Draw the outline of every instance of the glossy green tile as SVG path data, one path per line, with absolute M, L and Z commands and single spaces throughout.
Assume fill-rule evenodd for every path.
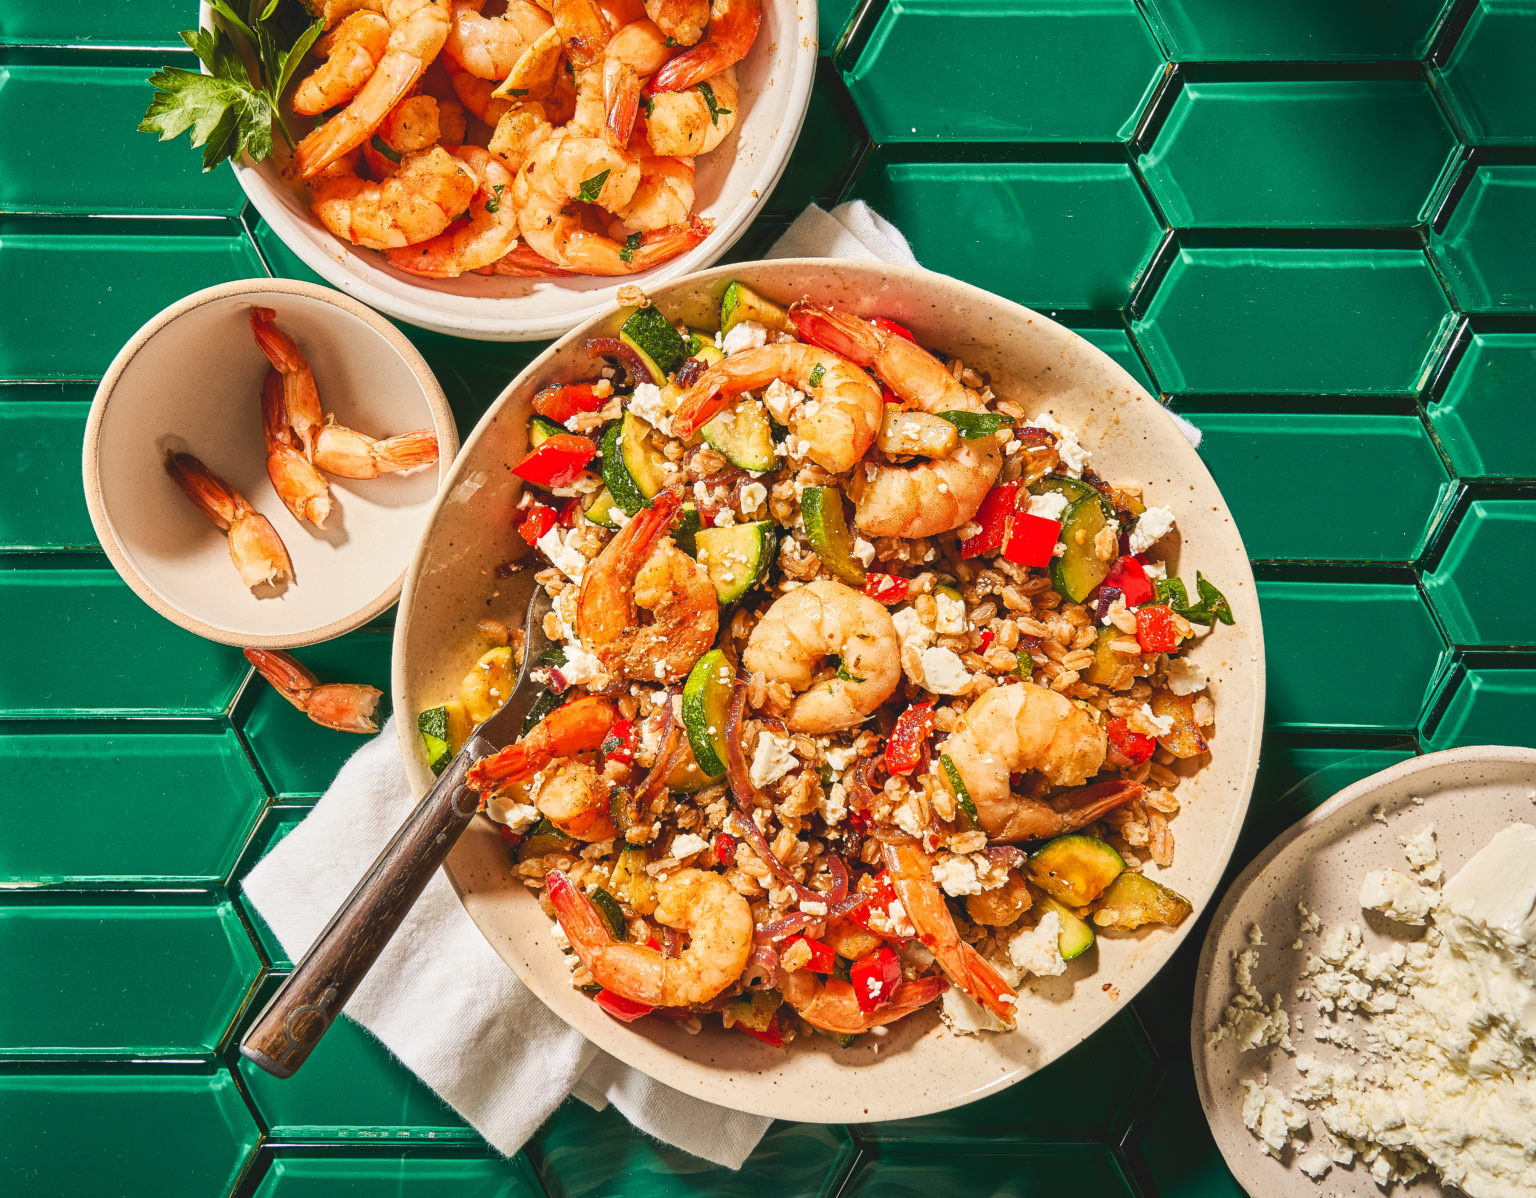
M 1435 569 L 1424 577 L 1423 584 L 1451 639 L 1459 645 L 1536 645 L 1536 620 L 1532 619 L 1530 607 L 1521 597 L 1535 576 L 1530 573 L 1536 558 L 1536 500 L 1476 500 L 1470 503 Z
M 1536 166 L 1482 166 L 1457 203 L 1442 234 L 1431 243 L 1445 270 L 1458 303 L 1466 311 L 1536 311 L 1536 228 L 1530 219 L 1536 208 Z
M 1528 425 L 1536 408 L 1536 334 L 1528 333 L 1475 333 L 1442 398 L 1427 409 L 1430 420 L 1456 471 L 1463 476 L 1536 477 L 1536 439 L 1511 433 Z
M 179 1055 L 212 1052 L 259 972 L 258 958 L 231 904 L 152 901 L 93 905 L 28 905 L 0 907 L 0 955 L 7 967 L 0 980 L 0 1055 Z
M 1250 814 L 1245 821 L 1233 859 L 1235 866 L 1252 858 L 1284 830 L 1345 787 L 1415 755 L 1415 749 L 1406 733 L 1399 748 L 1370 749 L 1326 744 L 1303 745 L 1271 734 L 1263 743 Z
M 80 479 L 81 437 L 89 402 L 22 397 L 33 388 L 8 388 L 0 392 L 0 431 L 0 476 L 8 479 L 5 503 L 0 504 L 0 549 L 55 549 L 95 547 L 97 543 L 84 502 Z
M 0 805 L 0 883 L 118 882 L 218 882 L 227 877 L 266 799 L 236 735 L 222 724 L 200 731 L 131 732 L 116 724 L 87 724 L 43 733 L 24 727 L 0 725 L 0 793 L 22 796 L 38 787 L 40 752 L 45 753 L 51 770 L 69 779 L 81 817 L 64 819 L 51 803 L 11 801 Z
M 0 1150 L 0 1192 L 18 1198 L 79 1198 L 84 1195 L 110 1195 L 114 1198 L 204 1198 L 228 1193 L 256 1146 L 259 1132 L 227 1071 L 170 1074 L 141 1069 L 134 1074 L 0 1074 L 0 1124 L 6 1131 Z
M 152 68 L 76 61 L 0 64 L 0 158 L 7 166 L 0 174 L 0 212 L 122 213 L 199 212 L 238 214 L 244 197 L 229 167 L 203 173 L 200 152 L 191 149 L 184 138 L 164 143 L 135 129 L 153 92 L 145 81 Z M 79 172 L 63 169 L 55 146 L 36 132 L 55 123 L 61 111 L 70 111 L 74 137 L 92 147 L 93 186 L 83 189 Z M 196 58 L 185 53 L 176 65 L 196 71 Z M 84 91 L 92 97 L 89 105 L 75 102 Z
M 1528 0 L 1479 0 L 1443 68 L 1437 71 L 1446 101 L 1475 145 L 1531 144 L 1536 141 L 1536 95 L 1529 86 L 1530 63 L 1536 60 L 1536 4 Z
M 1340 730 L 1407 730 L 1415 726 L 1445 645 L 1412 585 L 1326 582 L 1260 582 L 1258 586 L 1267 649 L 1267 725 L 1271 728 L 1289 727 Z
M 1282 5 L 1265 4 L 1258 0 L 1145 0 L 1148 17 L 1171 58 L 1187 61 L 1272 60 L 1343 61 L 1419 58 L 1424 54 L 1447 0 L 1298 0 Z
M 1127 1010 L 1063 1057 L 1006 1090 L 955 1110 L 913 1119 L 860 1126 L 860 1136 L 884 1142 L 941 1142 L 957 1144 L 979 1141 L 1020 1142 L 1111 1139 L 1126 1126 L 1154 1084 L 1158 1072 L 1156 1059 L 1134 1015 Z M 1104 1086 L 1106 1076 L 1115 1078 L 1114 1086 Z
M 1419 417 L 1338 412 L 1266 414 L 1231 411 L 1183 411 L 1205 433 L 1199 451 L 1231 508 L 1251 559 L 1412 561 L 1423 548 L 1434 515 L 1452 485 Z M 1277 494 L 1275 481 L 1295 470 L 1303 462 L 1307 481 Z
M 832 56 L 838 49 L 855 15 L 861 6 L 860 0 L 821 0 L 818 4 L 818 20 L 819 52 L 824 57 Z
M 1149 152 L 1140 157 L 1141 170 L 1169 221 L 1180 227 L 1409 226 L 1418 222 L 1423 203 L 1459 148 L 1426 85 L 1416 80 L 1346 81 L 1189 82 L 1182 89 Z
M 1127 1151 L 1149 1194 L 1199 1198 L 1250 1198 L 1227 1167 L 1203 1117 L 1193 1077 L 1187 1064 L 1180 1062 L 1171 1085 L 1147 1109 L 1145 1119 L 1133 1128 L 1127 1140 Z M 1188 1053 L 1186 1026 L 1184 1053 Z
M 839 1198 L 932 1198 L 936 1195 L 985 1195 L 991 1198 L 1051 1198 L 1066 1193 L 1092 1195 L 1096 1198 L 1131 1198 L 1137 1193 L 1108 1145 L 1063 1144 L 1054 1149 L 977 1151 L 954 1154 L 924 1144 L 883 1146 L 862 1156 L 848 1182 L 839 1192 Z
M 250 690 L 234 715 L 275 797 L 318 796 L 331 783 L 342 764 L 371 738 L 320 727 L 292 706 L 262 679 L 253 677 Z M 297 650 L 294 655 L 324 681 L 371 684 L 385 692 L 377 717 L 381 726 L 388 713 L 391 636 L 386 630 L 363 629 L 322 645 Z
M 880 161 L 874 162 L 852 189 L 902 230 L 919 260 L 930 269 L 958 277 L 1040 310 L 1054 307 L 1117 309 L 1127 304 L 1133 282 L 1164 233 L 1128 165 L 1111 163 L 1002 163 L 974 164 Z
M 0 670 L 0 719 L 45 716 L 172 714 L 181 715 L 218 715 L 226 710 L 247 667 L 238 649 L 208 642 L 169 623 L 140 600 L 110 569 L 26 569 L 0 570 L 0 627 L 5 644 L 6 668 Z
M 1426 751 L 1478 744 L 1531 745 L 1531 728 L 1536 725 L 1536 665 L 1515 667 L 1464 667 L 1449 681 L 1450 696 L 1441 715 L 1425 724 L 1423 735 Z
M 827 208 L 835 205 L 868 141 L 858 114 L 836 70 L 826 59 L 819 60 L 811 100 L 804 124 L 781 179 L 772 192 L 764 212 L 794 218 L 812 200 Z
M 114 3 L 109 0 L 92 0 L 64 5 L 35 3 L 30 0 L 0 0 L 0 45 L 71 46 L 97 48 L 129 46 L 170 47 L 186 51 L 176 31 L 194 26 L 195 18 L 182 6 L 148 3 Z
M 1451 308 L 1424 256 L 1416 251 L 1308 248 L 1182 248 L 1159 285 L 1144 316 L 1133 323 L 1132 330 L 1160 383 L 1169 392 L 1333 394 L 1338 393 L 1413 393 L 1422 385 L 1427 367 L 1453 320 Z
M 1156 395 L 1159 388 L 1150 376 L 1126 328 L 1078 327 L 1073 330 L 1107 355 L 1128 373 L 1151 394 Z
M 10 293 L 25 295 L 29 302 L 0 305 L 0 378 L 98 378 L 130 335 L 160 309 L 200 288 L 233 279 L 266 275 L 254 250 L 236 225 L 221 221 L 197 222 L 202 235 L 155 232 L 129 221 L 115 229 L 104 223 L 13 217 L 0 222 L 0 272 Z
M 824 1125 L 775 1123 L 739 1172 L 729 1171 L 665 1145 L 634 1130 L 613 1107 L 599 1113 L 569 1098 L 534 1136 L 526 1150 L 550 1198 L 648 1198 L 679 1193 L 709 1194 L 712 1198 L 830 1198 L 855 1152 L 845 1130 Z
M 295 805 L 274 802 L 268 806 L 245 848 L 231 881 L 231 896 L 241 908 L 260 948 L 274 969 L 287 971 L 292 969 L 293 963 L 287 956 L 274 933 L 241 891 L 241 883 L 250 870 L 295 827 L 311 810 L 311 804 Z
M 257 1198 L 449 1198 L 543 1198 L 543 1192 L 524 1157 L 462 1160 L 381 1156 L 329 1156 L 324 1158 L 284 1155 L 274 1160 L 255 1192 Z
M 956 139 L 966 141 L 1114 141 L 1128 137 L 1166 65 L 1133 0 L 1081 0 L 1067 7 L 1051 0 L 988 0 L 957 6 L 944 0 L 890 0 L 846 79 L 873 138 L 880 144 Z M 963 81 L 939 66 L 938 47 L 965 63 Z M 1093 86 L 1081 86 L 1091 74 Z

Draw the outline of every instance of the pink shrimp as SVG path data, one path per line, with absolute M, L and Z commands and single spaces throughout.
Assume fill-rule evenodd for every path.
M 280 537 L 267 518 L 250 506 L 244 498 L 191 454 L 173 453 L 167 457 L 166 469 L 181 490 L 214 524 L 227 533 L 230 556 L 244 584 L 253 590 L 263 584 L 276 584 L 293 580 L 294 574 L 291 559 Z
M 296 519 L 308 521 L 322 528 L 332 506 L 328 485 L 313 463 L 294 446 L 294 434 L 286 417 L 283 376 L 276 368 L 269 368 L 262 391 L 262 416 L 267 455 L 266 459 L 267 473 L 279 497 Z
M 700 42 L 668 63 L 655 75 L 646 89 L 648 93 L 679 91 L 693 86 L 742 60 L 755 42 L 762 20 L 762 0 L 712 0 L 708 30 Z
M 373 719 L 382 693 L 376 687 L 360 684 L 320 684 L 315 675 L 287 653 L 258 649 L 244 649 L 244 655 L 253 667 L 291 704 L 315 723 L 334 730 L 362 734 L 376 733 L 379 728 Z

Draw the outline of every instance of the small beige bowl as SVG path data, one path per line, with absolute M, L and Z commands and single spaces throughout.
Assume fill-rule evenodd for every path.
M 97 390 L 86 424 L 83 452 L 83 486 L 95 533 L 116 570 L 142 599 L 167 619 L 207 639 L 250 647 L 288 648 L 330 639 L 365 623 L 398 600 L 408 563 L 459 445 L 447 400 L 424 359 L 398 330 L 358 301 L 309 283 L 271 279 L 232 281 L 188 296 L 148 321 L 118 353 Z M 367 481 L 331 479 L 334 508 L 324 531 L 299 522 L 286 510 L 267 477 L 259 395 L 269 363 L 255 344 L 248 321 L 252 306 L 270 307 L 310 360 L 325 408 L 342 424 L 379 438 L 431 425 L 438 435 L 439 464 Z M 246 589 L 230 561 L 227 537 L 188 501 L 163 468 L 168 451 L 192 452 L 272 522 L 293 558 L 295 580 L 283 588 Z

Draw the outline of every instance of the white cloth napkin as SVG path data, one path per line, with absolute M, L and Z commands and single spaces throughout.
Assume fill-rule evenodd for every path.
M 637 1128 L 685 1151 L 731 1169 L 739 1169 L 772 1121 L 714 1106 L 655 1081 L 598 1050 L 538 1001 L 496 955 L 468 916 L 441 872 L 430 883 L 344 1012 L 366 1029 L 502 1153 L 513 1155 L 570 1093 L 598 1110 L 611 1103 Z M 302 956 L 414 805 L 397 752 L 392 721 L 348 761 L 315 809 L 252 870 L 243 883 L 245 893 L 294 961 Z M 769 257 L 845 257 L 918 265 L 903 235 L 860 200 L 826 211 L 812 204 L 771 249 Z M 1199 431 L 1169 412 L 1198 446 Z

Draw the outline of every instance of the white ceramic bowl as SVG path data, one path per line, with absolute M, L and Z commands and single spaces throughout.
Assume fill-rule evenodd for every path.
M 459 444 L 445 396 L 423 358 L 397 329 L 358 302 L 311 283 L 259 279 L 226 283 L 195 293 L 154 316 L 118 352 L 97 391 L 86 424 L 83 455 L 84 490 L 96 534 L 114 567 L 139 596 L 165 617 L 205 638 L 248 647 L 285 648 L 320 642 L 357 627 L 389 607 L 398 598 L 408 562 Z M 297 341 L 312 366 L 324 405 L 342 424 L 378 438 L 428 426 L 438 433 L 439 464 L 364 482 L 331 478 L 334 507 L 323 532 L 297 522 L 283 506 L 267 476 L 259 396 L 269 363 L 255 344 L 248 322 L 252 306 L 273 308 L 280 327 Z M 190 503 L 165 471 L 167 451 L 190 451 L 264 513 L 286 543 L 296 576 L 279 594 L 264 586 L 256 594 L 242 584 L 229 558 L 227 537 Z
M 894 1024 L 888 1035 L 843 1050 L 819 1036 L 779 1051 L 716 1025 L 693 1037 L 668 1020 L 617 1023 L 571 985 L 563 957 L 533 893 L 509 877 L 507 848 L 491 824 L 477 820 L 448 861 L 448 872 L 467 909 L 498 953 L 545 1003 L 603 1049 L 673 1087 L 726 1106 L 782 1118 L 842 1123 L 915 1116 L 963 1104 L 1008 1085 L 1059 1057 L 1119 1012 L 1168 960 L 1191 929 L 1222 876 L 1246 811 L 1257 765 L 1264 697 L 1263 645 L 1253 579 L 1238 531 L 1210 475 L 1173 421 L 1121 368 L 1079 336 L 1039 314 L 976 288 L 920 269 L 862 261 L 792 259 L 715 268 L 652 290 L 652 299 L 667 315 L 710 328 L 727 281 L 738 277 L 782 304 L 805 296 L 863 314 L 889 316 L 914 330 L 921 342 L 987 372 L 998 395 L 1022 401 L 1031 413 L 1047 407 L 1079 433 L 1105 478 L 1144 485 L 1148 501 L 1174 507 L 1180 532 L 1159 545 L 1160 554 L 1192 579 L 1196 567 L 1224 588 L 1237 620 L 1202 639 L 1191 655 L 1210 675 L 1218 714 L 1210 761 L 1180 787 L 1176 863 L 1154 875 L 1190 898 L 1196 912 L 1177 929 L 1150 927 L 1132 935 L 1108 936 L 1058 978 L 1034 982 L 1022 993 L 1020 1029 L 1006 1036 L 962 1037 L 946 1031 L 931 1010 Z M 524 452 L 530 398 L 542 383 L 590 376 L 584 338 L 610 334 L 617 315 L 611 313 L 572 332 L 531 363 L 489 409 L 456 462 L 409 574 L 396 627 L 392 684 L 401 750 L 418 795 L 432 785 L 410 714 L 452 695 L 479 649 L 474 624 L 483 615 L 520 619 L 496 581 L 494 566 L 526 553 L 510 517 L 520 492 L 505 464 Z
M 642 274 L 620 279 L 585 277 L 533 280 L 473 275 L 443 280 L 422 279 L 393 269 L 381 254 L 354 246 L 328 233 L 310 213 L 306 188 L 282 175 L 289 155 L 279 138 L 279 153 L 258 165 L 236 164 L 235 175 L 254 205 L 282 241 L 321 277 L 372 307 L 417 326 L 448 334 L 493 341 L 537 340 L 557 336 L 614 306 L 617 287 L 632 282 L 650 288 L 716 262 L 744 233 L 775 187 L 794 147 L 809 104 L 817 57 L 816 0 L 763 0 L 763 25 L 749 54 L 738 67 L 741 112 L 734 130 L 718 148 L 697 160 L 695 215 L 714 220 L 715 230 L 692 251 Z M 209 28 L 213 10 L 205 3 L 200 6 L 200 23 Z

